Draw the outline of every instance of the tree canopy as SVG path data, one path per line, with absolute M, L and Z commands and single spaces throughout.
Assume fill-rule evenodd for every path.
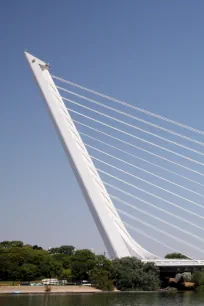
M 61 254 L 70 256 L 73 255 L 75 248 L 73 246 L 63 245 L 57 248 L 53 248 L 49 249 L 49 253 L 52 254 Z
M 111 272 L 111 261 L 101 255 L 96 255 L 88 249 L 80 250 L 75 250 L 74 246 L 66 245 L 50 249 L 47 251 L 37 245 L 25 245 L 20 241 L 4 241 L 0 243 L 0 280 L 9 281 L 7 280 L 17 281 L 15 280 L 26 281 L 38 280 L 44 278 L 52 278 L 52 277 L 65 280 L 79 282 L 83 280 L 92 281 L 99 288 L 109 290 L 113 288 L 111 278 L 110 280 Z
M 6 248 L 15 247 L 23 247 L 23 245 L 24 245 L 22 241 L 4 241 L 0 242 L 0 247 L 6 249 Z
M 165 258 L 168 259 L 190 259 L 188 257 L 180 253 L 170 253 L 166 255 Z
M 154 290 L 160 287 L 159 273 L 159 269 L 155 265 L 151 263 L 143 263 L 139 260 L 134 257 L 124 257 L 124 258 L 113 260 L 112 265 L 113 263 L 113 274 L 114 282 L 116 286 L 119 290 Z
M 7 281 L 28 281 L 39 280 L 45 278 L 56 278 L 70 281 L 79 282 L 86 280 L 92 283 L 96 288 L 104 290 L 113 290 L 114 285 L 121 290 L 153 290 L 159 287 L 159 270 L 155 265 L 150 263 L 146 264 L 135 258 L 128 257 L 111 261 L 103 255 L 97 255 L 87 249 L 77 250 L 72 246 L 68 245 L 64 245 L 56 248 L 49 249 L 48 251 L 37 245 L 25 245 L 20 241 L 4 241 L 0 243 L 0 280 Z

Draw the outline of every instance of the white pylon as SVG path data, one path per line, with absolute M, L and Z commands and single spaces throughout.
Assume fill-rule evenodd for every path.
M 135 256 L 141 259 L 156 259 L 158 257 L 150 253 L 140 246 L 129 234 L 116 210 L 102 181 L 80 136 L 62 99 L 49 72 L 49 65 L 30 54 L 26 52 L 25 53 L 26 58 L 48 107 L 49 112 L 53 120 L 55 126 L 80 187 L 83 193 L 91 213 L 111 258 L 119 258 L 127 256 Z

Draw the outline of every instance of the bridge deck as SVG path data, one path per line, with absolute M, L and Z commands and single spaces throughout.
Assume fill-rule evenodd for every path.
M 170 266 L 174 267 L 175 266 L 204 266 L 204 260 L 191 260 L 185 259 L 181 260 L 177 259 L 163 259 L 159 260 L 141 260 L 146 263 L 149 262 L 154 262 L 156 266 L 161 267 Z

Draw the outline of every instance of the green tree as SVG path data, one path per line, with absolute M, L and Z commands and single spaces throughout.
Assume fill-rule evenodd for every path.
M 46 277 L 44 278 L 60 277 L 61 274 L 63 269 L 62 266 L 62 264 L 51 257 L 49 256 L 44 256 L 44 257 L 42 261 L 39 265 L 38 267 L 39 269 L 39 273 L 40 275 Z
M 43 248 L 37 245 L 33 245 L 32 249 L 33 248 L 35 250 L 42 250 Z
M 114 288 L 112 279 L 110 278 L 109 273 L 108 271 L 101 269 L 96 268 L 92 270 L 91 269 L 90 275 L 89 277 L 92 284 L 98 289 L 105 291 L 113 291 Z
M 102 255 L 96 255 L 95 258 L 95 264 L 89 275 L 89 279 L 94 286 L 98 289 L 100 289 L 106 291 L 112 291 L 114 287 L 113 288 L 113 283 L 112 278 L 111 280 L 113 270 L 112 266 L 112 262 Z
M 85 250 L 77 250 L 70 258 L 70 266 L 72 271 L 73 277 L 73 279 L 78 280 L 88 280 L 89 278 L 90 271 L 95 267 L 95 254 L 89 250 L 87 249 L 83 249 Z
M 196 271 L 198 272 L 193 273 L 192 278 L 192 282 L 193 282 L 198 286 L 203 286 L 204 284 L 204 272 L 200 271 Z
M 159 269 L 153 264 L 144 264 L 139 260 L 133 257 L 124 257 L 124 258 L 113 260 L 113 274 L 114 282 L 116 286 L 119 290 L 148 290 L 146 291 L 158 289 L 160 285 L 159 274 Z
M 72 246 L 67 245 L 63 245 L 59 247 L 59 253 L 62 254 L 69 256 L 73 255 L 74 253 L 75 248 Z
M 51 248 L 48 250 L 49 254 L 56 255 L 54 254 L 59 254 L 59 248 Z
M 96 268 L 100 269 L 105 270 L 109 273 L 113 272 L 112 271 L 112 262 L 103 255 L 95 255 L 95 264 Z
M 6 241 L 0 242 L 0 248 L 4 248 L 4 249 L 12 247 L 23 247 L 23 245 L 24 245 L 22 241 L 17 241 L 13 240 L 15 241 Z
M 8 272 L 10 264 L 9 260 L 7 255 L 2 252 L 0 254 L 0 279 L 3 280 L 8 280 Z
M 54 277 L 60 277 L 60 276 L 62 273 L 63 268 L 61 263 L 53 259 L 51 259 L 50 262 L 50 266 L 51 276 Z
M 23 248 L 13 247 L 6 249 L 5 251 L 5 255 L 6 253 L 11 263 L 15 263 L 16 265 L 20 266 L 24 264 L 26 260 L 24 252 L 23 253 L 24 249 Z
M 66 245 L 62 245 L 62 246 L 54 248 L 50 248 L 49 251 L 49 253 L 54 255 L 59 254 L 61 254 L 69 256 L 73 255 L 74 253 L 75 248 L 72 246 Z
M 8 248 L 10 245 L 10 241 L 4 241 L 0 242 L 0 248 Z
M 62 270 L 61 279 L 70 281 L 71 279 L 72 281 L 72 273 L 71 269 L 64 269 Z
M 62 264 L 64 269 L 70 269 L 71 267 L 71 257 L 67 256 L 63 256 L 63 258 L 61 260 Z
M 167 259 L 190 259 L 188 257 L 180 253 L 171 253 L 169 254 L 168 254 L 164 257 Z
M 11 241 L 11 247 L 18 247 L 22 248 L 24 244 L 22 241 Z
M 10 263 L 9 267 L 8 265 L 8 271 L 7 269 L 8 275 L 7 281 L 8 280 L 14 281 L 21 280 L 20 268 L 17 264 L 13 263 Z
M 182 273 L 182 275 L 184 282 L 191 282 L 192 280 L 192 276 L 191 272 L 186 272 Z
M 63 269 L 64 268 L 61 261 L 55 259 L 54 256 L 39 247 L 34 247 L 30 245 L 25 245 L 20 241 L 4 241 L 0 243 L 0 280 L 31 280 L 35 278 L 39 278 L 60 277 Z
M 20 268 L 20 279 L 26 281 L 28 281 L 35 280 L 38 274 L 38 270 L 37 266 L 32 264 L 26 263 L 27 264 L 23 264 Z

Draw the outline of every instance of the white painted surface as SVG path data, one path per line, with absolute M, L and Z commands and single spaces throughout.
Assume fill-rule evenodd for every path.
M 46 102 L 50 114 L 62 143 L 71 165 L 88 205 L 97 227 L 102 237 L 111 258 L 130 256 L 135 256 L 142 259 L 152 259 L 159 258 L 147 251 L 134 241 L 127 231 L 111 200 L 101 179 L 76 128 L 66 107 L 61 97 L 49 72 L 49 68 L 46 63 L 26 52 L 25 53 L 26 58 L 40 88 L 42 94 Z
M 161 260 L 155 259 L 157 260 L 141 260 L 145 263 L 150 262 L 154 262 L 156 266 L 161 267 L 170 266 L 174 267 L 175 266 L 204 266 L 204 260 L 199 260 L 181 259 L 183 260 L 175 259 L 165 259 Z

